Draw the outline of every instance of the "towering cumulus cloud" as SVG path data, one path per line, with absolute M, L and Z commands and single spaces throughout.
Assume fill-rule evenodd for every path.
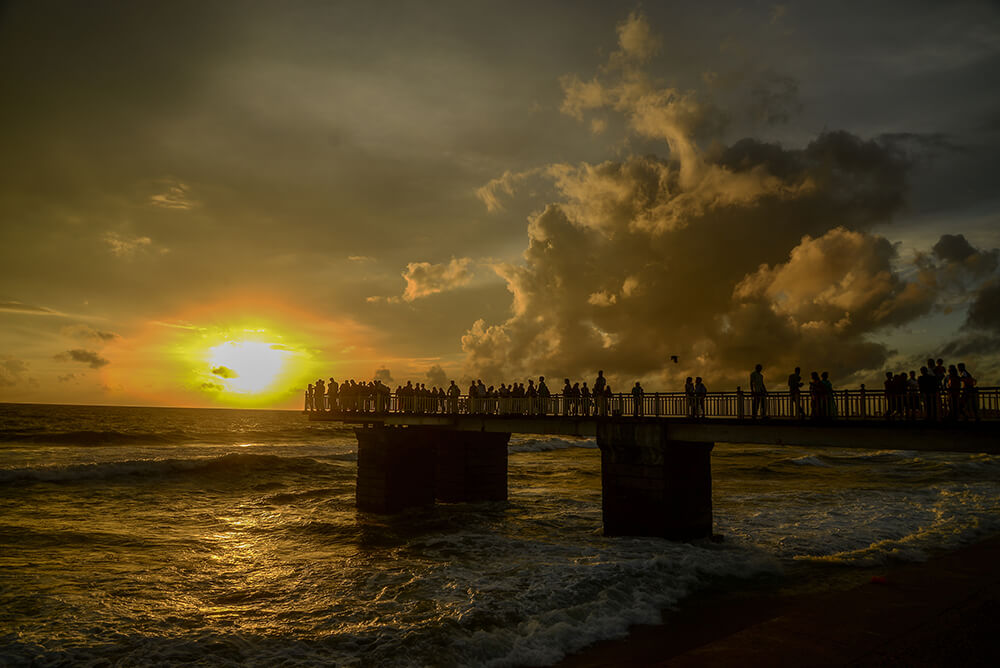
M 794 366 L 829 369 L 840 380 L 882 366 L 891 351 L 870 338 L 871 333 L 905 323 L 932 310 L 937 284 L 918 273 L 908 282 L 894 268 L 897 253 L 891 242 L 870 232 L 873 225 L 890 220 L 904 205 L 906 158 L 890 144 L 864 140 L 846 132 L 825 132 L 803 147 L 793 149 L 746 138 L 726 147 L 710 141 L 724 124 L 725 115 L 691 92 L 659 87 L 642 69 L 659 47 L 642 17 L 634 14 L 619 28 L 619 48 L 593 79 L 564 78 L 564 113 L 585 122 L 589 113 L 620 113 L 631 133 L 643 140 L 663 141 L 665 156 L 634 155 L 600 164 L 554 164 L 522 174 L 506 174 L 482 188 L 480 197 L 494 212 L 528 180 L 548 178 L 556 190 L 557 199 L 530 217 L 524 262 L 495 267 L 513 296 L 512 314 L 504 323 L 475 322 L 462 339 L 471 374 L 493 378 L 531 374 L 582 375 L 603 367 L 624 383 L 641 377 L 671 387 L 684 375 L 703 375 L 722 390 L 743 381 L 754 362 L 784 369 Z M 941 252 L 951 256 L 971 252 L 953 243 Z

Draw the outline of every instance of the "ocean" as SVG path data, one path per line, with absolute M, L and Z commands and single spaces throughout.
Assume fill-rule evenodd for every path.
M 299 412 L 0 404 L 0 665 L 421 666 L 545 666 L 597 640 L 620 637 L 635 623 L 653 623 L 700 592 L 752 587 L 813 587 L 903 561 L 917 561 L 1000 532 L 1000 456 L 718 444 L 712 453 L 715 530 L 723 539 L 685 544 L 650 538 L 605 538 L 601 526 L 600 454 L 593 440 L 513 435 L 509 448 L 509 502 L 441 505 L 392 516 L 361 514 L 354 507 L 356 444 L 351 429 L 332 423 L 311 423 Z

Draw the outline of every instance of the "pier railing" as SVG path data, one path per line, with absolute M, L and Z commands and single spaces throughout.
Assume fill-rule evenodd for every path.
M 472 397 L 465 395 L 450 397 L 386 394 L 342 395 L 331 408 L 324 397 L 322 407 L 314 406 L 306 410 L 334 414 L 468 414 L 477 415 L 555 417 L 648 417 L 726 419 L 747 419 L 764 416 L 781 419 L 934 419 L 1000 419 L 1000 387 L 990 387 L 955 393 L 924 395 L 919 393 L 889 394 L 882 390 L 849 389 L 813 397 L 809 393 L 773 392 L 758 396 L 741 390 L 692 395 L 681 392 L 648 392 L 638 396 L 623 393 L 597 397 L 577 397 L 558 395 L 547 397 Z

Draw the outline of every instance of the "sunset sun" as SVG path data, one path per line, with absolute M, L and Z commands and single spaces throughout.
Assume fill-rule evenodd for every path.
M 228 391 L 243 394 L 258 394 L 271 388 L 281 376 L 286 367 L 291 353 L 277 344 L 260 341 L 245 341 L 241 340 L 222 343 L 208 349 L 208 362 L 211 366 L 210 373 L 218 377 L 223 385 Z

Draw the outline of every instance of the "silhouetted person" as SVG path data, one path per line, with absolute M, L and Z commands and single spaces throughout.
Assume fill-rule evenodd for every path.
M 327 394 L 329 407 L 331 411 L 335 411 L 339 410 L 339 403 L 338 399 L 339 391 L 339 386 L 332 376 L 329 380 Z
M 706 417 L 705 407 L 705 403 L 707 396 L 708 390 L 701 377 L 696 377 L 694 385 L 695 403 L 695 417 Z
M 593 394 L 595 398 L 595 402 L 596 412 L 602 416 L 607 416 L 607 399 L 605 395 L 605 390 L 607 386 L 606 380 L 603 374 L 603 370 L 599 370 L 593 385 Z
M 814 371 L 810 373 L 810 381 L 809 385 L 811 404 L 811 415 L 812 419 L 822 419 L 826 417 L 825 412 L 826 407 L 825 394 L 825 387 L 821 381 L 818 373 Z
M 309 411 L 313 410 L 313 398 L 314 388 L 312 384 L 309 384 L 306 390 L 305 397 L 305 410 Z
M 318 411 L 324 411 L 325 409 L 326 392 L 325 381 L 322 379 L 318 379 L 314 385 L 314 397 L 315 409 Z
M 958 374 L 961 380 L 962 394 L 961 400 L 963 417 L 967 418 L 972 417 L 978 422 L 980 418 L 978 406 L 978 391 L 976 387 L 976 379 L 968 372 L 964 363 L 959 363 L 957 366 Z
M 759 410 L 761 418 L 767 418 L 767 409 L 766 404 L 767 392 L 762 371 L 762 364 L 757 364 L 750 376 L 750 386 L 752 398 L 752 418 L 756 419 Z
M 527 401 L 529 414 L 533 414 L 537 413 L 538 409 L 537 389 L 532 379 L 529 379 L 527 387 L 525 391 L 525 397 Z
M 920 405 L 920 396 L 919 383 L 916 376 L 916 372 L 911 370 L 906 380 L 906 393 L 904 401 L 907 420 L 914 420 L 919 409 Z
M 790 412 L 793 417 L 801 418 L 805 416 L 801 401 L 801 388 L 804 384 L 801 377 L 801 371 L 800 367 L 795 367 L 794 372 L 790 374 L 787 381 L 790 397 Z
M 551 393 L 545 382 L 544 376 L 540 376 L 537 391 L 541 407 L 540 411 L 543 415 L 548 413 L 550 409 L 550 399 Z
M 643 415 L 643 401 L 644 391 L 639 382 L 637 380 L 631 391 L 633 402 L 633 416 L 636 417 Z
M 586 381 L 584 381 L 580 391 L 581 395 L 581 407 L 583 416 L 590 416 L 591 394 Z
M 923 403 L 924 419 L 934 421 L 938 420 L 938 410 L 940 403 L 940 385 L 938 379 L 933 375 L 927 367 L 921 367 L 920 371 L 920 375 L 917 379 L 919 392 Z
M 885 373 L 884 389 L 886 400 L 886 411 L 885 415 L 886 419 L 892 419 L 893 416 L 900 412 L 899 407 L 899 402 L 897 396 L 897 384 L 893 372 L 889 371 Z
M 836 418 L 838 414 L 833 386 L 829 378 L 828 372 L 825 371 L 821 373 L 821 384 L 823 385 L 826 404 L 825 416 L 829 418 Z
M 565 416 L 569 414 L 569 409 L 571 401 L 572 389 L 569 379 L 565 377 L 564 381 L 564 385 L 561 392 L 563 400 L 562 413 Z
M 961 411 L 961 398 L 962 382 L 955 365 L 949 365 L 948 370 L 948 374 L 946 377 L 946 389 L 949 401 L 949 419 L 953 420 L 957 420 Z
M 688 417 L 697 417 L 696 401 L 695 394 L 695 386 L 692 377 L 687 377 L 685 381 L 684 388 L 685 398 L 687 406 L 687 411 Z

